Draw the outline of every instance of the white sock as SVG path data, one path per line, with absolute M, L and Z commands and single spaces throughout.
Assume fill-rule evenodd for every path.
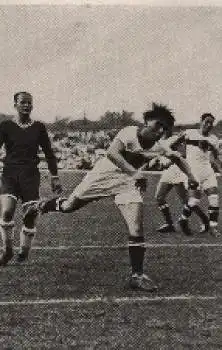
M 5 248 L 8 247 L 12 247 L 12 242 L 14 235 L 14 221 L 7 222 L 7 221 L 0 220 L 0 228 L 2 240 L 3 250 L 7 249 Z
M 30 249 L 32 245 L 33 240 L 36 234 L 36 227 L 35 227 L 31 229 L 24 226 L 23 226 L 20 233 L 20 248 L 26 248 Z

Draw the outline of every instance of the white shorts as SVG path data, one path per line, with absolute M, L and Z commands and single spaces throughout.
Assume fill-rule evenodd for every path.
M 162 183 L 163 183 L 174 184 L 172 185 L 183 183 L 187 186 L 187 177 L 185 173 L 183 173 L 181 169 L 175 164 L 172 164 L 168 169 L 164 170 L 161 176 L 160 181 Z
M 105 197 L 114 196 L 116 204 L 121 204 L 138 203 L 143 202 L 143 197 L 141 191 L 135 187 L 135 180 L 127 174 L 123 173 L 117 168 L 113 169 L 103 170 L 99 167 L 96 166 L 93 170 L 89 172 L 81 182 L 74 190 L 72 195 L 77 197 L 80 199 L 88 199 Z
M 198 168 L 193 167 L 191 170 L 194 175 L 198 180 L 200 185 L 199 188 L 200 190 L 204 191 L 211 188 L 219 186 L 218 185 L 218 184 L 215 172 L 214 171 L 211 167 L 205 167 Z

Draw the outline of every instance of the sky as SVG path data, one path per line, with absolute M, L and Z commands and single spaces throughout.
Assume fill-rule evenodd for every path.
M 218 119 L 222 119 L 222 85 L 221 81 L 222 63 L 222 3 L 218 0 L 214 4 L 219 6 L 207 6 L 209 1 L 192 1 L 189 6 L 181 6 L 186 2 L 173 0 L 165 1 L 165 6 L 154 6 L 137 5 L 131 1 L 131 7 L 124 4 L 113 5 L 114 0 L 110 0 L 108 4 L 97 6 L 86 1 L 81 7 L 71 4 L 53 6 L 48 4 L 41 5 L 42 0 L 36 5 L 24 4 L 5 5 L 1 0 L 0 7 L 0 74 L 1 78 L 0 91 L 0 113 L 13 114 L 13 94 L 18 91 L 30 91 L 34 98 L 33 118 L 52 122 L 56 116 L 78 119 L 83 117 L 84 111 L 89 119 L 96 120 L 107 111 L 133 111 L 138 120 L 143 110 L 151 106 L 152 101 L 167 104 L 174 112 L 178 122 L 196 122 L 203 112 L 212 112 Z M 157 0 L 154 4 L 161 5 L 161 1 Z M 95 0 L 94 3 L 102 3 Z M 172 4 L 177 6 L 166 6 Z

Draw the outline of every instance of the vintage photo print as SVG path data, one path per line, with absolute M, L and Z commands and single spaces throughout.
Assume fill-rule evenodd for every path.
M 82 1 L 0 0 L 0 208 L 0 349 L 27 350 L 36 349 L 117 350 L 215 350 L 222 347 L 222 266 L 221 262 L 222 244 L 221 194 L 222 152 L 222 1 L 196 0 L 143 0 L 103 0 Z

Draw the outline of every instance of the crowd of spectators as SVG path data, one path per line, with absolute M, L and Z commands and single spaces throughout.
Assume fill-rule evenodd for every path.
M 82 131 L 54 132 L 49 132 L 50 137 L 52 146 L 58 161 L 58 168 L 66 170 L 71 169 L 84 170 L 88 170 L 92 169 L 96 161 L 101 157 L 105 156 L 107 148 L 108 148 L 110 143 L 115 136 L 118 131 L 119 130 L 113 129 L 109 130 L 91 131 L 84 132 Z M 45 159 L 44 155 L 40 149 L 39 156 L 40 160 L 39 167 L 41 169 L 48 169 Z M 3 165 L 2 161 L 5 153 L 4 148 L 0 148 L 0 169 Z M 157 167 L 151 170 L 160 170 L 157 163 Z
M 49 133 L 54 151 L 58 161 L 58 165 L 59 169 L 69 169 L 90 170 L 98 159 L 106 154 L 106 150 L 108 147 L 115 133 L 115 130 L 108 131 L 86 132 L 75 131 L 77 132 L 55 133 Z M 39 158 L 40 156 L 40 162 L 39 167 L 42 169 L 46 169 L 47 167 L 44 156 L 40 151 Z

